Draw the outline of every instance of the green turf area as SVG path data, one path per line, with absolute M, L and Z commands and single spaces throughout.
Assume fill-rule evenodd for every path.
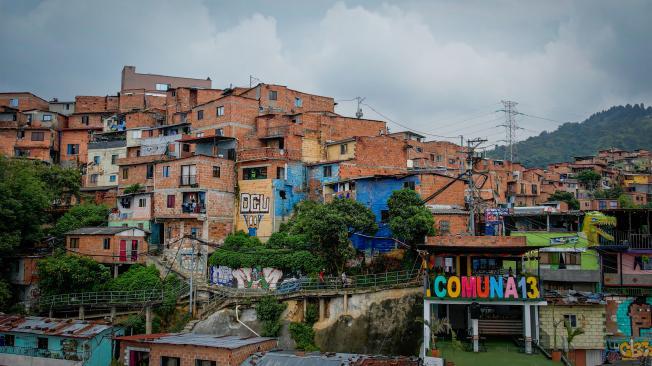
M 540 353 L 531 355 L 520 353 L 517 347 L 513 342 L 496 340 L 485 341 L 487 352 L 482 352 L 476 353 L 453 349 L 449 341 L 439 341 L 437 344 L 440 349 L 445 360 L 454 362 L 456 366 L 491 366 L 495 365 L 502 366 L 534 366 L 561 365 L 548 359 Z

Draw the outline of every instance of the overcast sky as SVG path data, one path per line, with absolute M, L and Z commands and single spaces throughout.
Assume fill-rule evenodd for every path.
M 122 65 L 135 65 L 138 72 L 212 78 L 214 88 L 249 84 L 250 74 L 266 83 L 276 83 L 339 100 L 338 112 L 352 116 L 356 103 L 347 101 L 357 96 L 366 97 L 365 118 L 390 119 L 415 130 L 445 136 L 485 137 L 495 143 L 505 135 L 496 125 L 502 122 L 501 99 L 518 101 L 520 112 L 557 121 L 578 121 L 615 104 L 652 103 L 652 1 L 644 1 L 422 1 L 210 1 L 22 0 L 0 0 L 0 91 L 31 91 L 44 98 L 72 99 L 76 95 L 111 95 L 119 90 Z M 557 127 L 557 122 L 519 115 L 520 138 Z M 388 124 L 393 131 L 403 130 L 397 124 Z

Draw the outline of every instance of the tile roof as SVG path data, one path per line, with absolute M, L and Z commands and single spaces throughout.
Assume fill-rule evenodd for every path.
M 268 341 L 275 338 L 259 337 L 244 338 L 233 336 L 218 336 L 206 334 L 184 333 L 163 333 L 155 335 L 144 335 L 121 337 L 117 337 L 118 340 L 137 341 L 142 343 L 157 344 L 191 345 L 195 346 L 212 347 L 216 348 L 235 349 Z
M 112 235 L 132 229 L 143 230 L 135 227 L 84 227 L 74 230 L 65 233 L 65 235 Z

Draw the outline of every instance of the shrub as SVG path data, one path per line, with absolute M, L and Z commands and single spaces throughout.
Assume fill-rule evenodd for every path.
M 280 317 L 288 305 L 284 303 L 279 303 L 277 299 L 271 296 L 266 296 L 259 301 L 255 308 L 258 320 L 262 322 L 263 329 L 261 336 L 276 337 L 280 332 L 281 325 L 280 322 Z
M 312 326 L 315 322 L 316 323 L 319 317 L 319 314 L 317 305 L 313 304 L 308 304 L 306 308 L 305 320 L 305 324 L 306 323 Z
M 311 325 L 303 323 L 298 323 L 294 322 L 289 325 L 289 330 L 291 337 L 295 342 L 297 350 L 308 351 L 319 351 L 318 347 L 314 343 L 314 331 Z

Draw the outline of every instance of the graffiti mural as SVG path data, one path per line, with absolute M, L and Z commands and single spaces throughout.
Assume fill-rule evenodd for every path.
M 233 271 L 230 267 L 222 266 L 214 267 L 216 266 L 210 266 L 210 283 L 215 285 L 226 286 L 232 287 L 234 280 Z
M 638 337 L 648 337 L 652 336 L 652 297 L 639 297 L 637 298 L 615 298 L 607 300 L 607 304 L 606 308 L 607 316 L 606 324 L 607 328 L 607 332 L 615 336 Z
M 269 198 L 263 194 L 241 193 L 240 198 L 240 213 L 243 217 L 250 236 L 256 236 L 259 228 L 259 225 L 265 215 L 268 215 L 270 211 Z

